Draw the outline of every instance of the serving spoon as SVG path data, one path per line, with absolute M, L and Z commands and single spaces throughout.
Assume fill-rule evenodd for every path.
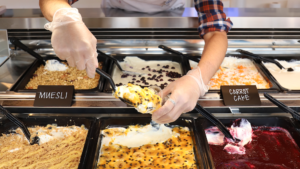
M 256 54 L 252 53 L 251 52 L 240 49 L 237 49 L 236 51 L 246 56 L 253 58 L 254 60 L 258 60 L 261 61 L 268 62 L 272 63 L 276 65 L 281 69 L 285 69 L 289 72 L 293 72 L 295 70 L 292 67 L 286 68 L 280 64 L 280 63 L 275 60 L 263 57 Z
M 9 120 L 19 127 L 20 127 L 28 141 L 29 141 L 30 145 L 37 144 L 38 144 L 40 139 L 38 138 L 40 137 L 36 136 L 31 139 L 31 135 L 28 129 L 24 123 L 20 120 L 14 116 L 7 110 L 2 106 L 0 104 L 0 112 L 6 116 L 8 120 Z
M 198 63 L 200 61 L 194 57 L 190 57 L 186 55 L 185 55 L 182 53 L 178 51 L 164 45 L 159 45 L 158 48 L 162 49 L 167 52 L 180 56 L 184 58 L 186 58 L 190 60 L 194 61 Z
M 295 119 L 300 122 L 300 116 L 297 111 L 294 110 L 287 106 L 281 102 L 274 98 L 270 95 L 268 93 L 264 93 L 264 96 L 270 101 L 277 106 L 282 110 L 286 112 L 291 114 L 293 117 Z
M 32 56 L 41 61 L 44 66 L 46 65 L 46 63 L 45 59 L 33 50 L 29 48 L 25 45 L 18 39 L 14 37 L 11 37 L 10 40 L 10 42 L 23 50 Z M 58 58 L 54 58 L 48 61 L 52 64 L 55 64 L 57 61 L 60 65 L 61 64 L 66 67 Z
M 114 92 L 116 92 L 117 87 L 114 82 L 111 76 L 104 71 L 98 68 L 96 68 L 96 72 L 108 80 Z M 156 123 L 155 121 L 151 120 L 150 124 L 152 124 L 150 125 L 158 130 L 160 129 L 160 124 Z M 128 100 L 124 99 L 120 97 L 118 97 L 121 101 L 130 106 L 133 106 L 134 108 L 134 104 Z M 151 86 L 151 88 L 157 92 L 160 92 L 157 90 L 161 88 L 157 87 L 157 88 Z
M 118 68 L 118 69 L 124 73 L 124 74 L 135 75 L 144 75 L 147 73 L 142 73 L 130 71 L 128 70 L 124 70 L 119 63 L 118 60 L 111 56 L 106 54 L 99 50 L 97 50 L 97 53 L 101 55 L 106 57 L 108 59 L 113 61 L 115 65 L 116 64 Z
M 114 92 L 116 92 L 117 87 L 114 82 L 111 76 L 104 71 L 98 68 L 96 68 L 96 72 L 108 80 Z M 126 100 L 122 98 L 118 97 L 120 100 L 130 106 L 134 106 L 134 104 L 128 100 Z
M 31 49 L 25 45 L 18 39 L 14 37 L 11 37 L 9 38 L 11 43 L 16 46 L 20 48 L 32 56 L 41 61 L 42 61 L 43 65 L 47 64 L 46 63 L 44 59 L 39 54 L 35 52 Z
M 220 121 L 212 114 L 206 110 L 199 104 L 197 103 L 195 108 L 194 109 L 208 120 L 214 124 L 215 125 L 216 125 L 219 130 L 223 133 L 225 137 L 231 139 L 235 141 L 235 142 L 239 140 L 235 138 L 234 138 L 229 131 L 224 125 L 221 121 Z
M 220 130 L 225 136 L 225 137 L 235 140 L 227 129 L 217 118 L 207 111 L 202 107 L 198 104 L 197 104 L 195 108 L 195 110 L 205 117 L 207 119 L 217 126 Z M 111 85 L 115 93 L 117 87 L 116 86 L 111 76 L 102 70 L 97 68 L 96 71 L 98 73 L 107 79 Z M 119 97 L 119 99 L 128 105 L 133 106 L 133 105 L 134 104 L 129 101 Z M 151 125 L 156 128 L 159 129 L 159 124 L 153 121 L 151 121 Z M 157 93 L 161 90 L 159 87 L 155 87 L 151 86 Z M 163 102 L 167 100 L 168 99 L 168 95 L 167 97 L 163 98 Z

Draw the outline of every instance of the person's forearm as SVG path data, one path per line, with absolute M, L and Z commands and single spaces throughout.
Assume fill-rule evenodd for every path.
M 39 2 L 40 8 L 44 16 L 48 21 L 52 22 L 53 16 L 55 12 L 59 9 L 64 8 L 71 8 L 71 7 L 68 2 L 68 0 L 39 0 Z
M 228 45 L 227 35 L 226 32 L 211 32 L 209 33 L 208 33 L 204 36 L 205 44 L 201 59 L 198 65 L 200 68 L 202 73 L 203 83 L 208 84 L 210 80 L 218 69 L 222 62 L 226 54 L 227 49 Z

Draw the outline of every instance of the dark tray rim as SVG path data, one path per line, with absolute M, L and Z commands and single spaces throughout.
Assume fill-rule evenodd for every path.
M 179 117 L 174 123 L 181 120 L 183 121 L 186 120 L 191 120 L 191 122 L 186 122 L 187 126 L 185 127 L 189 127 L 190 131 L 191 131 L 194 144 L 194 152 L 196 160 L 198 157 L 197 164 L 200 164 L 199 168 L 205 168 L 209 169 L 210 167 L 207 166 L 208 162 L 202 160 L 207 159 L 202 156 L 204 156 L 208 153 L 203 149 L 202 145 L 202 142 L 205 140 L 199 140 L 197 136 L 196 135 L 197 131 L 195 121 L 195 119 L 190 117 Z M 96 168 L 99 157 L 100 148 L 102 139 L 101 132 L 103 125 L 102 127 L 101 122 L 102 120 L 113 119 L 122 119 L 126 118 L 127 119 L 138 118 L 149 119 L 150 122 L 151 118 L 150 116 L 144 116 L 142 117 L 138 116 L 122 117 L 118 117 L 104 116 L 99 118 L 100 123 L 99 128 L 99 130 L 97 130 L 98 134 L 98 138 L 97 143 L 92 147 L 96 147 L 93 153 L 93 159 L 88 161 L 90 162 L 89 163 L 87 168 L 94 169 Z M 172 124 L 175 125 L 177 124 Z M 129 125 L 124 125 L 127 126 Z
M 32 74 L 29 75 L 29 72 L 34 72 L 37 70 L 34 68 L 38 68 L 42 63 L 40 60 L 36 59 L 35 59 L 31 65 L 23 72 L 9 90 L 10 91 L 18 92 L 23 93 L 34 93 L 38 90 L 36 89 L 20 89 L 20 87 L 21 83 L 25 83 L 24 79 L 29 77 L 30 75 L 29 80 L 32 76 Z M 75 90 L 74 89 L 75 93 L 80 93 L 97 92 L 101 92 L 103 89 L 104 84 L 104 80 L 105 80 L 103 76 L 100 76 L 100 78 L 97 87 L 92 89 L 83 89 Z M 109 60 L 103 57 L 99 57 L 102 55 L 98 55 L 98 63 L 100 58 L 102 59 L 100 61 L 104 60 L 103 61 L 102 66 L 102 70 L 106 71 L 108 69 L 107 65 L 109 64 Z M 66 61 L 62 60 L 61 60 L 57 57 L 52 55 L 48 55 L 43 58 L 46 60 L 54 59 L 64 62 Z M 28 83 L 29 81 L 25 82 Z M 36 70 L 33 70 L 34 69 Z
M 288 54 L 284 55 L 262 55 L 260 56 L 264 56 L 264 57 L 273 59 L 282 60 L 288 61 L 289 60 L 296 60 L 300 61 L 300 56 L 296 56 L 291 54 Z M 274 78 L 274 81 L 281 90 L 288 93 L 300 93 L 300 90 L 293 90 L 283 87 L 277 80 L 270 72 L 262 62 L 261 64 L 262 66 L 266 71 L 267 72 Z M 299 57 L 296 59 L 291 59 L 291 57 Z M 278 59 L 279 58 L 281 59 Z
M 115 54 L 111 57 L 113 57 L 120 61 L 124 59 L 124 58 L 128 56 L 129 57 L 139 57 L 140 59 L 144 59 L 139 56 L 146 57 L 150 57 L 149 60 L 154 60 L 156 59 L 152 57 L 151 59 L 151 55 L 152 56 L 157 57 L 163 57 L 161 56 L 167 57 L 171 59 L 174 57 L 181 59 L 182 59 L 182 62 L 176 62 L 179 63 L 181 66 L 182 72 L 182 76 L 187 74 L 185 73 L 187 73 L 189 69 L 188 68 L 188 62 L 187 58 L 172 54 L 164 53 L 166 54 Z M 103 92 L 106 92 L 111 93 L 112 91 L 109 84 L 108 80 L 105 79 L 103 90 Z M 116 66 L 113 62 L 110 62 L 109 67 L 107 71 L 108 74 L 112 76 L 112 73 Z M 160 60 L 167 61 L 168 61 L 168 59 L 162 59 Z
M 38 119 L 47 119 L 57 121 L 55 120 L 59 121 L 61 119 L 65 119 L 67 120 L 72 119 L 74 122 L 80 120 L 85 120 L 89 121 L 89 127 L 85 126 L 87 129 L 88 127 L 88 131 L 85 142 L 78 167 L 78 169 L 85 169 L 85 167 L 89 158 L 91 155 L 91 151 L 94 140 L 97 140 L 97 134 L 95 130 L 96 130 L 99 125 L 99 122 L 96 118 L 92 117 L 86 117 L 66 116 L 56 116 L 53 114 L 54 115 L 46 116 L 30 116 L 16 115 L 16 117 L 23 121 L 26 125 L 26 122 L 30 121 L 34 121 L 35 125 L 38 125 L 39 122 Z M 0 126 L 4 125 L 2 123 L 9 120 L 5 118 L 1 118 L 3 119 L 0 119 Z M 50 125 L 50 123 L 52 124 L 56 122 L 49 122 Z M 31 125 L 27 126 L 30 127 L 31 127 Z M 15 126 L 16 128 L 18 127 L 16 126 Z

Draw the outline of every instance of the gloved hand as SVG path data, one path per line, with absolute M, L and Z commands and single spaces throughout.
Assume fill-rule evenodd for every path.
M 155 122 L 162 124 L 169 123 L 177 120 L 180 115 L 187 112 L 191 111 L 195 108 L 197 101 L 200 97 L 204 96 L 207 91 L 208 91 L 208 87 L 204 83 L 202 78 L 201 69 L 198 67 L 188 72 L 188 74 L 175 81 L 168 85 L 165 89 L 161 91 L 159 95 L 163 98 L 170 93 L 172 93 L 169 98 L 162 107 L 153 113 L 152 118 Z
M 82 17 L 81 16 L 76 8 L 61 8 L 55 12 L 52 22 L 45 25 L 45 29 L 52 31 L 51 43 L 56 54 L 59 58 L 63 60 L 67 60 L 68 64 L 72 67 L 76 66 L 80 70 L 86 69 L 87 74 L 90 78 L 94 78 L 95 74 L 95 71 L 98 66 L 97 54 L 96 50 L 97 40 L 93 35 L 88 29 L 82 21 Z

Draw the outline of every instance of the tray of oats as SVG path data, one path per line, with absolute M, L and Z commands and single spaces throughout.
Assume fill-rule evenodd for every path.
M 96 73 L 94 78 L 89 78 L 87 75 L 85 70 L 79 70 L 75 67 L 68 66 L 67 62 L 61 61 L 54 57 L 46 57 L 46 65 L 43 65 L 41 61 L 35 60 L 33 63 L 23 74 L 13 86 L 10 91 L 23 92 L 35 92 L 39 85 L 74 85 L 75 91 L 78 92 L 90 92 L 101 91 L 103 87 L 103 80 L 100 75 Z M 98 56 L 99 66 L 100 69 L 106 69 L 106 59 Z
M 33 137 L 38 137 L 38 144 L 30 145 L 23 133 L 21 129 L 16 127 L 13 123 L 8 120 L 1 120 L 0 131 L 1 134 L 0 139 L 1 150 L 0 151 L 0 169 L 23 168 L 28 168 L 32 169 L 43 168 L 66 168 L 70 169 L 85 168 L 85 161 L 87 160 L 91 139 L 95 133 L 93 129 L 97 122 L 95 118 L 83 118 L 61 117 L 40 117 L 19 117 L 24 123 Z

